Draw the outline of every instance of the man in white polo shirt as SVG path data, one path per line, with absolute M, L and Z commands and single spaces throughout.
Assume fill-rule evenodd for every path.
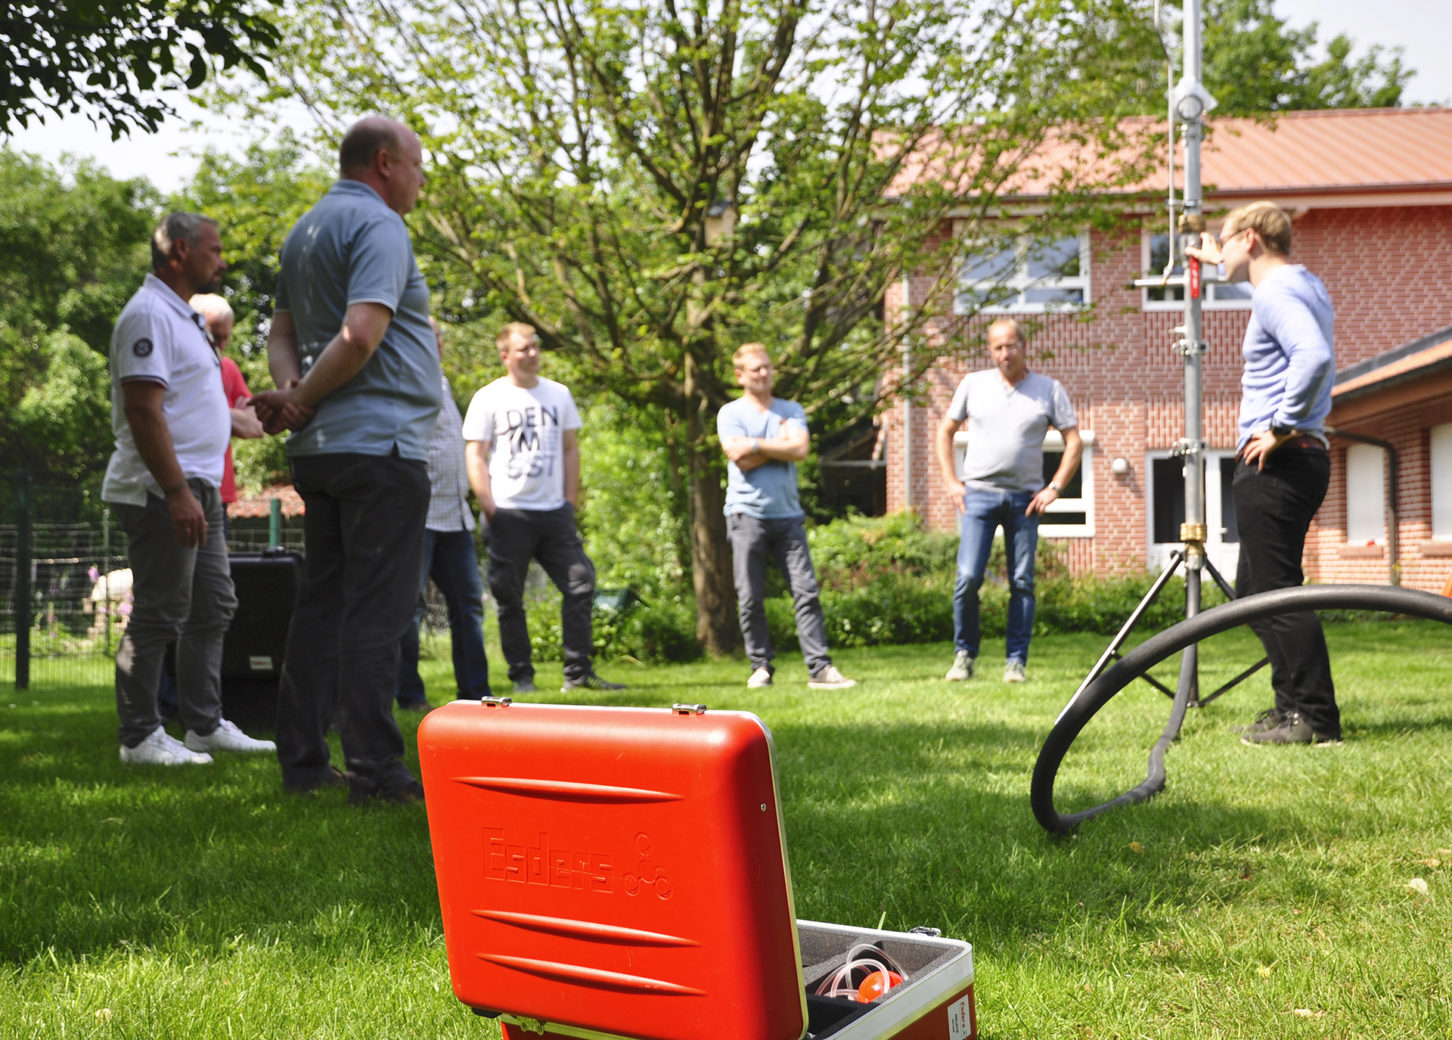
M 121 312 L 110 343 L 114 445 L 102 491 L 124 530 L 133 577 L 133 608 L 116 656 L 115 674 L 121 761 L 128 763 L 171 765 L 211 763 L 210 750 L 272 751 L 273 742 L 253 740 L 221 716 L 220 671 L 223 637 L 237 605 L 223 532 L 220 487 L 231 424 L 217 357 L 207 340 L 204 319 L 185 302 L 193 293 L 214 291 L 225 264 L 216 222 L 193 213 L 173 213 L 164 218 L 152 236 L 153 271 Z M 167 734 L 158 715 L 157 692 L 166 645 L 177 643 L 177 676 L 184 743 Z

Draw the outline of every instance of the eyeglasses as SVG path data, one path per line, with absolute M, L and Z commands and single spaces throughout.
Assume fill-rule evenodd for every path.
M 1223 251 L 1228 244 L 1240 235 L 1254 230 L 1249 226 L 1238 229 L 1222 239 L 1218 240 L 1219 247 Z
M 752 366 L 740 366 L 739 371 L 750 373 L 758 373 L 771 371 L 772 366 L 769 362 Z

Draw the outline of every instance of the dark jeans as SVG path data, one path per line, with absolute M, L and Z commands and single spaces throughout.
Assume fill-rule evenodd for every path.
M 490 695 L 487 660 L 482 632 L 483 614 L 482 596 L 483 590 L 473 532 L 464 530 L 442 532 L 425 530 L 418 592 L 421 597 L 431 577 L 444 597 L 448 610 L 453 668 L 459 698 L 477 700 Z M 416 705 L 426 702 L 424 685 L 418 673 L 419 631 L 423 610 L 422 600 L 400 644 L 401 659 L 396 697 L 400 705 Z
M 305 504 L 304 531 L 306 554 L 279 685 L 277 746 L 285 786 L 305 788 L 317 784 L 329 774 L 329 748 L 324 735 L 336 716 L 346 766 L 358 792 L 390 791 L 413 780 L 403 763 L 404 743 L 391 709 L 398 675 L 399 643 L 411 622 L 417 598 L 424 523 L 430 487 L 424 462 L 391 457 L 333 453 L 292 459 L 293 481 Z
M 207 736 L 222 720 L 220 669 L 224 636 L 237 604 L 222 527 L 219 491 L 203 480 L 187 481 L 205 512 L 208 526 L 206 544 L 188 549 L 178 544 L 166 499 L 150 494 L 144 507 L 112 502 L 112 508 L 126 534 L 128 556 L 133 578 L 131 615 L 116 654 L 115 681 L 120 743 L 133 748 L 162 725 L 157 698 L 167 644 L 175 642 L 180 721 L 185 728 Z
M 1270 455 L 1263 471 L 1238 461 L 1232 484 L 1240 544 L 1236 586 L 1237 597 L 1304 584 L 1301 562 L 1308 525 L 1326 494 L 1331 464 L 1326 452 L 1284 446 Z M 1315 612 L 1281 614 L 1252 624 L 1269 658 L 1276 706 L 1283 711 L 1298 711 L 1319 735 L 1339 740 L 1341 727 L 1323 629 Z
M 595 588 L 595 571 L 578 535 L 574 507 L 567 504 L 556 510 L 498 509 L 490 520 L 489 559 L 489 587 L 497 606 L 502 649 L 512 682 L 533 681 L 531 648 L 522 594 L 530 561 L 536 559 L 563 596 L 561 610 L 564 674 L 567 680 L 579 682 L 592 673 L 593 641 L 591 613 Z
M 960 516 L 960 543 L 957 559 L 953 612 L 955 649 L 976 658 L 979 654 L 981 635 L 979 591 L 982 586 L 996 528 L 1004 530 L 1006 565 L 1010 589 L 1006 626 L 1006 659 L 1027 663 L 1036 605 L 1035 570 L 1039 517 L 1026 515 L 1026 509 L 1034 494 L 1027 492 L 989 491 L 978 488 L 967 488 L 964 497 L 964 511 Z
M 738 614 L 747 656 L 753 668 L 768 667 L 774 655 L 765 614 L 766 584 L 766 563 L 772 560 L 786 579 L 793 598 L 797 633 L 809 675 L 814 675 L 830 663 L 818 585 L 810 556 L 802 517 L 778 518 L 758 518 L 743 514 L 727 515 L 728 536 L 733 552 L 733 576 L 738 599 Z

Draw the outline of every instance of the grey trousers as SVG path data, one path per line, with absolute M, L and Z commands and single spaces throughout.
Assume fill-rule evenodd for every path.
M 727 516 L 728 537 L 733 551 L 733 574 L 738 600 L 739 619 L 747 655 L 753 668 L 768 667 L 774 655 L 765 614 L 766 563 L 772 559 L 786 579 L 794 602 L 797 633 L 809 674 L 813 675 L 830 664 L 818 584 L 809 552 L 802 518 L 756 518 L 741 513 Z
M 115 681 L 120 743 L 133 748 L 161 725 L 156 700 L 166 647 L 175 640 L 179 712 L 183 728 L 205 735 L 214 731 L 222 719 L 220 671 L 224 635 L 237 606 L 222 522 L 223 508 L 217 488 L 195 478 L 187 482 L 206 513 L 208 527 L 206 544 L 188 549 L 177 542 L 166 500 L 150 495 L 145 506 L 110 504 L 126 535 L 128 556 L 133 576 L 131 613 L 116 655 Z

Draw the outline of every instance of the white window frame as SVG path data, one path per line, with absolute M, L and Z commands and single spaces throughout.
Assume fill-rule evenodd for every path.
M 1066 312 L 1086 309 L 1092 302 L 1089 233 L 1082 231 L 1074 235 L 1064 235 L 1052 240 L 1056 243 L 1077 237 L 1079 248 L 1079 274 L 1051 280 L 1046 277 L 1033 278 L 1028 271 L 1033 247 L 1046 239 L 1027 234 L 1012 236 L 1015 258 L 1012 275 L 1001 280 L 967 282 L 962 276 L 975 257 L 971 255 L 965 259 L 960 269 L 958 290 L 954 298 L 954 311 L 956 315 Z M 1027 302 L 1024 297 L 1028 290 L 1046 289 L 1077 290 L 1082 293 L 1082 300 L 1077 302 Z M 968 293 L 979 292 L 986 296 L 1013 289 L 1013 295 L 1001 302 L 974 308 L 964 299 Z
M 1207 527 L 1205 547 L 1210 558 L 1223 577 L 1233 582 L 1237 571 L 1240 548 L 1238 537 L 1233 541 L 1225 540 L 1228 532 L 1220 523 L 1225 511 L 1225 503 L 1233 494 L 1230 481 L 1222 479 L 1224 461 L 1235 457 L 1233 450 L 1207 449 L 1204 454 L 1205 468 L 1205 497 L 1203 502 Z M 1174 451 L 1156 450 L 1145 453 L 1146 492 L 1143 498 L 1147 557 L 1151 569 L 1162 570 L 1168 565 L 1171 552 L 1184 546 L 1180 541 L 1159 542 L 1155 540 L 1155 507 L 1159 494 L 1171 494 L 1184 497 L 1184 477 L 1177 478 L 1169 488 L 1161 487 L 1154 477 L 1154 462 L 1178 458 Z
M 1201 310 L 1249 310 L 1252 302 L 1248 296 L 1240 297 L 1220 298 L 1219 291 L 1225 283 L 1202 283 Z M 1158 238 L 1168 238 L 1168 232 L 1145 229 L 1141 239 L 1141 268 L 1144 272 L 1144 277 L 1154 277 L 1162 273 L 1162 269 L 1152 267 L 1153 239 Z M 1151 287 L 1141 287 L 1141 307 L 1143 311 L 1180 311 L 1184 309 L 1184 299 L 1155 300 L 1150 297 Z M 1171 273 L 1175 275 L 1183 275 L 1183 268 L 1177 266 Z M 1179 287 L 1167 286 L 1164 291 L 1171 293 L 1179 291 Z M 1212 232 L 1218 234 L 1218 227 Z
M 1429 428 L 1429 457 L 1431 513 L 1431 540 L 1442 542 L 1452 542 L 1452 424 L 1443 424 Z
M 1093 431 L 1081 429 L 1082 455 L 1078 473 L 1081 486 L 1081 496 L 1072 498 L 1058 497 L 1041 517 L 1038 532 L 1040 536 L 1054 538 L 1089 538 L 1095 536 L 1094 487 L 1093 457 L 1095 438 Z M 954 471 L 961 476 L 964 457 L 968 442 L 968 432 L 960 430 L 954 436 Z M 1057 430 L 1049 429 L 1044 437 L 1043 448 L 1045 454 L 1062 454 L 1065 440 Z M 1055 514 L 1082 513 L 1085 518 L 1083 524 L 1054 523 L 1051 518 Z
M 1346 542 L 1348 546 L 1386 545 L 1386 455 L 1383 449 L 1369 444 L 1352 444 L 1346 450 L 1345 484 L 1346 500 Z

